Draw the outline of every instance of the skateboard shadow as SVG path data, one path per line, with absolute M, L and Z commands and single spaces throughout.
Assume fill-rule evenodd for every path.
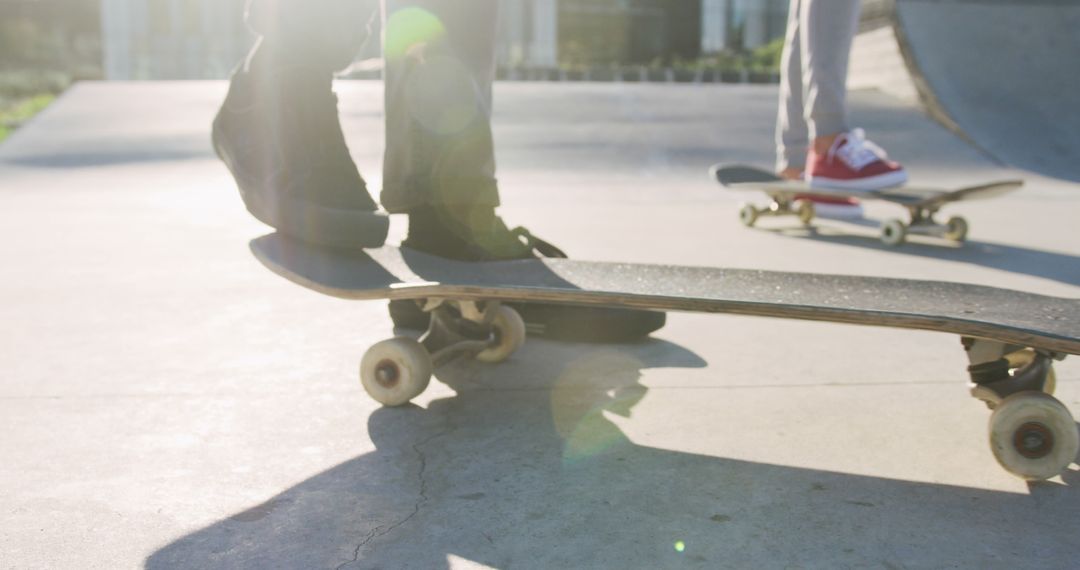
M 0 163 L 32 168 L 47 169 L 81 169 L 147 163 L 176 163 L 188 161 L 206 160 L 214 156 L 212 148 L 169 148 L 178 146 L 169 138 L 163 137 L 158 140 L 151 141 L 144 137 L 127 139 L 115 152 L 82 150 L 68 152 L 53 150 L 43 151 L 32 154 L 20 153 L 0 158 Z
M 273 272 L 293 281 L 299 280 L 305 287 L 314 284 L 325 288 L 346 290 L 361 289 L 384 290 L 403 284 L 404 279 L 388 270 L 366 250 L 353 248 L 329 246 L 311 246 L 279 232 L 273 232 L 250 241 L 249 247 L 257 259 Z
M 456 390 L 456 396 L 432 401 L 428 407 L 381 408 L 368 417 L 368 434 L 375 449 L 290 487 L 263 503 L 231 515 L 164 546 L 147 559 L 146 568 L 448 568 L 457 560 L 495 568 L 610 567 L 614 568 L 867 566 L 908 567 L 1061 565 L 1080 556 L 1080 544 L 1066 524 L 1080 508 L 1080 472 L 1066 474 L 1067 484 L 1035 484 L 1027 495 L 772 465 L 635 444 L 612 420 L 616 416 L 633 419 L 634 409 L 648 395 L 642 371 L 660 367 L 691 368 L 706 365 L 697 355 L 667 342 L 653 340 L 632 345 L 602 347 L 535 341 L 513 361 L 494 368 L 463 360 L 440 370 L 439 378 Z M 694 433 L 691 437 L 740 437 L 740 433 Z
M 883 244 L 876 233 L 863 235 L 845 232 L 837 227 L 817 227 L 807 228 L 799 227 L 760 228 L 770 232 L 787 237 L 807 239 L 838 245 L 872 249 L 891 254 L 917 256 L 981 266 L 1009 272 L 1039 277 L 1071 285 L 1080 285 L 1080 256 L 1021 247 L 997 243 L 971 240 L 960 246 L 944 243 L 922 243 L 916 239 L 896 248 Z M 846 220 L 842 223 L 877 228 L 878 222 L 871 220 Z
M 514 287 L 573 289 L 581 289 L 576 285 L 566 280 L 535 259 L 483 262 L 474 262 L 458 261 L 441 258 L 412 249 L 403 247 L 400 251 L 402 259 L 410 271 L 423 280 L 444 283 L 497 283 L 503 286 Z

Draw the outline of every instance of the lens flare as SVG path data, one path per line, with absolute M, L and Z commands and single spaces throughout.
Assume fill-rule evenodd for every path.
M 560 376 L 552 393 L 552 409 L 554 425 L 564 439 L 563 462 L 568 466 L 630 444 L 629 439 L 604 413 L 610 413 L 628 418 L 631 410 L 644 396 L 646 389 L 639 382 L 644 364 L 633 354 L 612 350 L 587 354 L 569 363 Z
M 431 132 L 440 135 L 462 134 L 476 119 L 480 111 L 478 103 L 479 97 L 475 83 L 468 69 L 456 58 L 440 55 L 425 58 L 424 62 L 413 67 L 407 80 L 408 88 L 406 95 L 409 111 L 413 118 Z
M 416 46 L 422 45 L 442 38 L 445 34 L 445 28 L 442 22 L 435 14 L 418 7 L 409 7 L 394 12 L 387 18 L 384 45 L 386 58 L 403 57 Z

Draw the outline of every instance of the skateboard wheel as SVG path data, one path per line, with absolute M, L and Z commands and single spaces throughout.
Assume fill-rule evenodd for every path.
M 944 234 L 945 238 L 953 241 L 960 242 L 965 241 L 967 236 L 969 227 L 965 218 L 956 216 L 958 217 L 950 217 L 946 223 L 946 230 Z
M 501 305 L 492 323 L 492 333 L 493 337 L 492 344 L 486 349 L 476 354 L 476 360 L 488 363 L 497 363 L 505 360 L 523 345 L 526 337 L 526 329 L 524 321 L 517 311 L 507 305 Z
M 741 208 L 739 214 L 740 220 L 745 226 L 750 227 L 754 226 L 759 216 L 759 210 L 751 204 L 744 204 Z
M 889 246 L 898 246 L 903 244 L 906 238 L 907 229 L 903 222 L 897 219 L 888 219 L 881 225 L 881 239 L 883 243 Z
M 1041 480 L 1053 477 L 1061 473 L 1075 460 L 1080 447 L 1080 435 L 1075 422 L 1067 408 L 1052 396 L 1040 392 L 1028 391 L 1014 394 L 1004 399 L 991 416 L 989 425 L 991 449 L 995 457 L 1005 470 L 1026 480 Z
M 797 200 L 795 203 L 796 214 L 800 221 L 805 225 L 810 225 L 816 214 L 814 204 L 809 200 Z
M 399 337 L 380 342 L 372 346 L 363 356 L 360 366 L 360 378 L 365 391 L 375 400 L 387 406 L 399 406 L 407 403 L 425 390 L 431 379 L 433 368 L 431 357 L 423 346 L 413 338 Z

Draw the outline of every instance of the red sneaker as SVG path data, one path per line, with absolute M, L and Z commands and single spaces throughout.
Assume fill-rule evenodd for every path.
M 888 159 L 884 150 L 865 138 L 863 129 L 855 129 L 838 137 L 825 155 L 818 155 L 811 149 L 808 159 L 807 180 L 812 188 L 826 188 L 865 191 L 873 191 L 901 185 L 907 181 L 906 171 L 897 163 Z

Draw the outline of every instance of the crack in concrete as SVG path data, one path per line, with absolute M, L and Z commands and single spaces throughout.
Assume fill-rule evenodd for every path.
M 337 566 L 335 570 L 342 570 L 349 565 L 358 562 L 360 552 L 363 548 L 374 540 L 390 533 L 402 526 L 418 514 L 422 506 L 428 501 L 426 473 L 427 469 L 427 460 L 422 448 L 435 439 L 451 433 L 455 428 L 449 427 L 413 445 L 412 449 L 417 454 L 420 464 L 417 477 L 419 482 L 419 497 L 410 513 L 402 519 L 388 526 L 379 526 L 372 530 L 356 547 L 352 559 Z

